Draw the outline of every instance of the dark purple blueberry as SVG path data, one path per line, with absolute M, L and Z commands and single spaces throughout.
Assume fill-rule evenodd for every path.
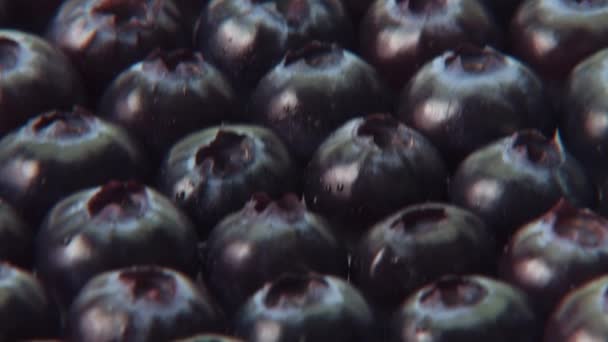
M 501 261 L 500 274 L 502 279 L 518 287 L 527 293 L 542 314 L 548 314 L 568 291 L 595 277 L 602 275 L 608 268 L 608 220 L 587 209 L 579 209 L 572 206 L 566 201 L 562 200 L 547 213 L 522 227 L 514 236 L 507 247 Z
M 327 138 L 315 153 L 305 172 L 304 195 L 310 209 L 320 213 L 347 231 L 360 231 L 406 205 L 429 200 L 443 200 L 445 195 L 447 174 L 442 159 L 437 151 L 426 138 L 398 121 L 388 114 L 377 114 L 350 120 L 339 128 Z
M 121 182 L 111 181 L 102 186 L 86 189 L 73 194 L 58 202 L 48 214 L 41 227 L 36 240 L 36 270 L 45 283 L 53 292 L 59 302 L 67 306 L 89 279 L 100 273 L 113 269 L 142 264 L 152 264 L 170 267 L 195 277 L 198 267 L 198 255 L 196 230 L 187 217 L 176 208 L 169 200 L 152 189 L 135 182 Z
M 229 336 L 213 334 L 198 334 L 200 335 L 190 336 L 192 337 L 176 340 L 173 342 L 245 342 L 238 338 Z
M 14 129 L 23 124 L 30 118 L 42 112 L 57 109 L 70 109 L 75 104 L 82 104 L 84 100 L 83 86 L 79 75 L 65 55 L 37 36 L 13 30 L 0 30 L 0 94 L 0 136 Z
M 552 141 L 536 130 L 523 130 L 498 140 L 475 151 L 461 163 L 451 181 L 450 196 L 453 203 L 467 209 L 480 216 L 491 230 L 495 232 L 500 246 L 507 241 L 512 233 L 523 224 L 545 213 L 563 197 L 575 206 L 584 207 L 593 206 L 595 199 L 595 191 L 579 163 L 563 149 L 556 136 Z
M 33 234 L 31 230 L 11 205 L 0 198 L 0 260 L 24 267 L 31 266 L 33 251 Z
M 66 0 L 49 26 L 46 35 L 47 39 L 67 53 L 78 67 L 84 76 L 89 92 L 95 97 L 99 96 L 109 82 L 122 71 L 134 63 L 142 59 L 157 47 L 169 49 L 184 46 L 188 36 L 182 25 L 183 16 L 174 0 Z
M 48 298 L 42 285 L 32 274 L 4 262 L 0 262 L 0 305 L 0 340 L 5 341 L 21 341 L 27 339 L 50 338 L 55 334 L 59 323 L 56 311 Z
M 352 24 L 340 0 L 272 0 L 268 1 L 250 0 L 212 0 L 206 5 L 198 23 L 196 42 L 199 47 L 212 63 L 225 73 L 239 91 L 248 92 L 253 88 L 266 72 L 281 60 L 287 50 L 297 48 L 311 40 L 318 40 L 337 43 L 349 47 L 353 45 L 354 36 Z
M 206 292 L 197 287 L 188 277 L 176 271 L 156 266 L 136 266 L 103 273 L 91 279 L 81 291 L 70 308 L 68 319 L 67 342 L 96 341 L 169 341 L 190 336 L 201 331 L 222 331 L 221 315 Z
M 557 120 L 545 95 L 542 82 L 531 70 L 516 60 L 490 47 L 480 48 L 472 46 L 462 46 L 454 50 L 446 52 L 425 65 L 417 72 L 402 91 L 398 113 L 398 117 L 411 127 L 425 135 L 442 153 L 450 165 L 454 167 L 470 153 L 486 144 L 523 128 L 536 128 L 548 135 L 553 133 Z
M 290 53 L 260 81 L 252 96 L 250 111 L 254 121 L 271 128 L 285 141 L 293 156 L 302 163 L 306 163 L 323 140 L 335 129 L 351 118 L 369 113 L 388 111 L 392 108 L 387 91 L 373 68 L 353 54 L 337 46 L 316 42 L 312 42 L 304 48 Z
M 273 200 L 264 193 L 254 195 L 243 209 L 226 217 L 212 230 L 206 243 L 205 274 L 208 285 L 229 313 L 234 312 L 257 290 L 267 282 L 272 280 L 284 273 L 301 273 L 316 272 L 341 276 L 347 276 L 348 262 L 345 249 L 332 233 L 330 228 L 323 218 L 308 211 L 302 201 L 295 194 L 288 194 L 277 200 Z
M 513 53 L 535 69 L 545 78 L 555 80 L 561 80 L 565 78 L 573 67 L 588 56 L 608 45 L 608 2 L 601 0 L 526 0 L 519 7 L 511 23 L 511 43 Z
M 547 322 L 544 339 L 545 342 L 588 342 L 603 341 L 608 334 L 608 276 L 601 276 L 577 288 L 571 290 L 562 300 Z
M 481 219 L 469 212 L 454 206 L 438 203 L 425 203 L 404 208 L 375 225 L 370 230 L 360 242 L 354 256 L 354 281 L 379 309 L 391 312 L 415 290 L 424 285 L 437 279 L 446 274 L 463 274 L 493 271 L 495 264 L 495 250 L 493 237 Z
M 481 276 L 447 276 L 420 289 L 410 296 L 395 314 L 392 323 L 390 341 L 461 342 L 484 342 L 488 341 L 503 342 L 517 341 L 522 342 L 537 342 L 542 332 L 542 326 L 535 316 L 527 298 L 524 294 L 507 284 Z
M 189 214 L 196 221 L 199 235 L 204 238 L 213 226 L 225 216 L 242 208 L 255 192 L 266 192 L 271 196 L 277 196 L 294 188 L 296 180 L 296 171 L 285 147 L 276 135 L 266 128 L 250 125 L 223 125 L 209 128 L 193 133 L 176 143 L 171 149 L 163 163 L 159 180 L 159 186 L 162 191 Z
M 111 179 L 127 179 L 143 177 L 145 170 L 145 164 L 137 147 L 124 131 L 99 119 L 80 107 L 76 107 L 73 111 L 53 111 L 42 114 L 30 120 L 27 124 L 7 135 L 0 142 L 0 196 L 13 205 L 23 217 L 35 227 L 50 208 L 60 199 L 76 191 L 86 187 L 95 186 Z
M 379 72 L 390 84 L 395 89 L 400 89 L 419 68 L 428 61 L 447 50 L 452 49 L 464 43 L 481 46 L 488 45 L 500 46 L 501 34 L 492 17 L 478 0 L 376 0 L 369 8 L 361 24 L 360 31 L 360 49 L 363 56 L 368 62 L 376 67 Z
M 287 274 L 267 284 L 255 293 L 241 309 L 235 321 L 235 333 L 250 342 L 329 341 L 336 342 L 366 342 L 373 341 L 372 332 L 373 316 L 367 303 L 356 289 L 343 280 L 332 276 L 312 274 L 306 275 L 295 275 Z
M 608 171 L 608 99 L 605 95 L 608 91 L 608 49 L 604 49 L 581 62 L 572 72 L 565 85 L 564 102 L 560 126 L 560 130 L 567 148 L 573 155 L 585 165 L 588 171 L 601 180 Z
M 124 127 L 147 146 L 155 154 L 154 159 L 160 159 L 176 140 L 192 132 L 228 120 L 235 119 L 236 109 L 236 99 L 230 86 L 222 75 L 212 66 L 205 61 L 200 53 L 194 53 L 188 49 L 169 52 L 155 52 L 143 61 L 134 65 L 119 75 L 105 92 L 98 111 L 101 116 Z

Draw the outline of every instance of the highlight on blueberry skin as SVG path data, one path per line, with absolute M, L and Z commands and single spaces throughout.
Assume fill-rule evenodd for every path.
M 248 341 L 283 342 L 304 340 L 313 341 L 360 342 L 374 340 L 372 333 L 373 316 L 367 302 L 355 288 L 342 279 L 327 275 L 311 274 L 286 274 L 260 288 L 243 306 L 235 319 L 235 333 Z
M 339 228 L 348 231 L 362 231 L 397 210 L 407 205 L 425 201 L 439 201 L 445 198 L 447 173 L 442 159 L 435 147 L 421 134 L 403 124 L 388 114 L 375 114 L 364 117 L 360 117 L 350 120 L 334 131 L 319 147 L 305 170 L 304 181 L 304 195 L 309 208 L 327 218 Z
M 436 56 L 465 43 L 481 46 L 490 45 L 499 48 L 502 44 L 502 34 L 493 17 L 478 0 L 375 0 L 369 8 L 360 25 L 360 51 L 365 60 L 372 64 L 394 89 L 400 89 L 421 66 Z
M 72 305 L 67 316 L 66 340 L 70 342 L 83 341 L 168 341 L 191 336 L 202 331 L 213 332 L 223 331 L 222 315 L 206 292 L 198 287 L 192 280 L 183 274 L 174 270 L 157 266 L 140 265 L 127 268 L 122 268 L 100 274 L 89 281 L 79 294 Z
M 590 55 L 606 47 L 608 43 L 608 5 L 605 1 L 585 0 L 525 0 L 517 9 L 510 26 L 510 35 L 511 49 L 514 55 L 533 68 L 544 78 L 559 81 L 564 80 L 575 66 Z
M 561 114 L 560 131 L 563 136 L 564 143 L 567 148 L 586 168 L 589 173 L 593 175 L 597 182 L 601 183 L 608 172 L 608 125 L 604 124 L 608 121 L 608 101 L 604 95 L 608 90 L 608 77 L 604 76 L 608 73 L 608 49 L 603 49 L 584 60 L 572 71 L 564 85 L 564 93 L 563 106 Z
M 394 314 L 390 327 L 390 341 L 468 341 L 475 342 L 490 341 L 507 342 L 512 341 L 531 342 L 538 341 L 542 334 L 542 324 L 535 316 L 527 297 L 521 292 L 505 283 L 484 276 L 474 275 L 448 275 L 421 288 L 411 295 Z
M 50 208 L 60 199 L 80 189 L 98 185 L 112 179 L 122 180 L 135 179 L 145 179 L 147 174 L 146 161 L 137 145 L 124 130 L 106 122 L 80 106 L 70 111 L 52 111 L 41 114 L 29 120 L 26 125 L 6 135 L 0 142 L 0 196 L 9 202 L 35 229 Z
M 297 49 L 309 41 L 316 40 L 336 43 L 347 48 L 354 46 L 354 34 L 351 21 L 341 0 L 281 0 L 261 1 L 239 0 L 212 0 L 205 5 L 197 24 L 195 41 L 197 46 L 210 61 L 225 73 L 239 93 L 248 94 L 268 71 L 281 60 L 286 52 L 291 49 Z
M 547 315 L 551 312 L 565 294 L 573 288 L 603 274 L 608 266 L 608 220 L 588 209 L 576 208 L 563 199 L 545 214 L 521 227 L 506 247 L 500 263 L 500 278 L 527 292 L 540 314 Z
M 226 217 L 212 230 L 206 242 L 205 264 L 204 273 L 210 290 L 215 294 L 227 313 L 234 313 L 252 294 L 266 283 L 273 280 L 284 273 L 302 273 L 315 272 L 346 277 L 348 270 L 348 261 L 345 248 L 333 233 L 331 228 L 323 218 L 307 210 L 304 203 L 294 194 L 287 194 L 274 199 L 263 193 L 256 193 L 252 198 L 241 210 Z
M 556 204 L 563 197 L 576 207 L 592 207 L 595 203 L 595 190 L 581 165 L 562 147 L 557 135 L 551 140 L 535 130 L 521 130 L 478 149 L 466 158 L 459 166 L 450 183 L 450 198 L 452 203 L 469 210 L 481 217 L 492 230 L 497 238 L 499 248 L 506 242 L 515 230 L 528 221 L 540 216 Z
M 282 142 L 273 132 L 261 126 L 228 124 L 212 127 L 190 134 L 179 141 L 171 148 L 162 165 L 158 181 L 159 189 L 175 203 L 189 214 L 196 223 L 199 235 L 204 238 L 215 225 L 225 216 L 240 209 L 255 192 L 267 192 L 271 197 L 294 190 L 296 179 L 296 170 L 286 148 Z
M 547 322 L 545 331 L 544 342 L 586 341 L 601 341 L 608 333 L 608 322 L 607 317 L 606 302 L 608 295 L 608 276 L 604 275 L 573 289 L 564 297 Z
M 313 41 L 299 49 L 288 52 L 284 59 L 261 79 L 251 96 L 249 111 L 252 121 L 270 128 L 285 142 L 294 158 L 303 166 L 307 163 L 316 149 L 331 132 L 351 118 L 372 113 L 390 111 L 392 106 L 391 95 L 374 69 L 362 59 L 337 45 Z
M 353 256 L 353 267 L 352 275 L 353 281 L 379 310 L 391 313 L 416 289 L 447 274 L 489 273 L 493 271 L 496 266 L 494 239 L 489 229 L 480 218 L 470 212 L 454 206 L 442 203 L 424 203 L 406 207 L 371 227 L 367 234 L 361 239 Z
M 0 34 L 0 91 L 2 95 L 0 99 L 0 137 L 27 122 L 31 118 L 43 112 L 52 110 L 61 109 L 70 110 L 74 104 L 84 104 L 85 95 L 81 78 L 69 59 L 60 51 L 52 46 L 46 41 L 35 35 L 10 29 L 1 29 Z
M 51 301 L 47 296 L 43 286 L 32 274 L 3 261 L 0 265 L 0 295 L 3 300 L 0 303 L 0 338 L 4 341 L 11 341 L 48 338 L 55 337 L 59 329 L 59 322 L 58 315 Z
M 45 36 L 47 40 L 67 54 L 83 75 L 92 98 L 96 99 L 114 77 L 132 64 L 142 59 L 156 48 L 172 49 L 185 46 L 188 36 L 182 22 L 184 17 L 174 0 L 66 0 L 58 10 L 57 14 L 48 26 Z
M 61 305 L 68 306 L 88 280 L 100 273 L 117 268 L 141 264 L 152 264 L 170 267 L 192 276 L 196 275 L 199 267 L 196 229 L 187 217 L 166 198 L 151 188 L 134 181 L 119 182 L 111 181 L 104 185 L 79 191 L 59 201 L 50 211 L 40 228 L 36 240 L 36 270 Z
M 538 129 L 546 135 L 551 135 L 557 126 L 557 116 L 552 109 L 541 80 L 533 71 L 515 59 L 489 46 L 481 48 L 470 45 L 462 45 L 435 58 L 418 70 L 404 88 L 400 96 L 397 117 L 405 123 L 423 134 L 439 149 L 449 165 L 453 168 L 473 151 L 495 140 L 521 129 Z
M 149 149 L 154 160 L 160 160 L 173 143 L 188 134 L 207 127 L 236 119 L 238 104 L 231 86 L 221 73 L 204 59 L 200 53 L 185 49 L 171 51 L 157 50 L 142 61 L 135 64 L 120 74 L 111 84 L 102 97 L 98 111 L 100 116 L 125 128 Z

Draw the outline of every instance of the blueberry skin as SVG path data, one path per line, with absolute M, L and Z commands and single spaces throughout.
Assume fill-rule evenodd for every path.
M 125 131 L 94 116 L 83 108 L 77 107 L 72 112 L 55 111 L 44 113 L 30 120 L 27 124 L 7 135 L 0 142 L 0 196 L 8 201 L 32 227 L 36 228 L 49 209 L 60 199 L 80 189 L 100 184 L 111 179 L 125 180 L 130 179 L 144 179 L 147 172 L 146 163 L 138 147 Z
M 252 121 L 270 128 L 283 139 L 296 160 L 304 165 L 308 162 L 316 149 L 331 132 L 350 118 L 376 112 L 391 111 L 392 105 L 388 91 L 373 68 L 354 54 L 335 45 L 316 42 L 312 42 L 301 49 L 290 53 L 259 82 L 251 97 L 250 112 Z
M 13 30 L 0 30 L 0 91 L 3 95 L 0 99 L 0 137 L 25 123 L 29 119 L 43 112 L 52 110 L 61 109 L 70 110 L 74 104 L 84 104 L 85 98 L 82 81 L 77 71 L 66 56 L 47 42 L 35 35 Z
M 401 88 L 418 69 L 428 61 L 447 50 L 452 49 L 464 43 L 468 43 L 479 46 L 490 45 L 497 47 L 502 45 L 502 34 L 485 7 L 477 0 L 375 0 L 369 8 L 360 25 L 360 43 L 359 48 L 364 59 L 374 66 L 387 81 L 391 87 L 397 90 Z
M 354 33 L 350 19 L 341 1 L 337 0 L 276 0 L 259 2 L 246 0 L 212 0 L 205 6 L 197 24 L 195 42 L 203 53 L 216 66 L 225 73 L 239 93 L 248 94 L 271 68 L 280 61 L 288 50 L 298 48 L 309 41 L 314 40 L 333 42 L 345 47 L 353 47 Z
M 608 169 L 608 126 L 605 122 L 608 118 L 608 101 L 604 95 L 608 89 L 608 77 L 605 76 L 608 71 L 608 49 L 603 49 L 581 62 L 571 73 L 564 86 L 564 98 L 560 126 L 560 130 L 567 149 L 578 159 L 595 178 L 598 182 L 602 181 Z
M 438 342 L 442 341 L 459 342 L 477 342 L 488 341 L 507 342 L 511 341 L 532 342 L 538 341 L 542 332 L 540 321 L 535 316 L 526 296 L 521 292 L 505 283 L 478 275 L 460 276 L 449 275 L 420 289 L 411 295 L 394 315 L 391 325 L 391 342 L 420 341 Z
M 272 197 L 294 189 L 296 180 L 296 170 L 285 147 L 278 137 L 269 130 L 260 126 L 227 124 L 208 128 L 191 134 L 177 142 L 171 149 L 164 160 L 158 180 L 159 189 L 175 203 L 186 211 L 195 222 L 201 239 L 206 237 L 209 231 L 225 216 L 240 209 L 255 192 L 266 192 Z
M 472 213 L 457 207 L 442 203 L 425 203 L 406 207 L 373 226 L 360 242 L 353 256 L 353 281 L 374 304 L 376 309 L 392 313 L 414 290 L 447 274 L 485 273 L 493 271 L 496 266 L 496 260 L 493 236 L 482 220 Z
M 183 15 L 174 0 L 66 0 L 59 9 L 57 14 L 50 23 L 45 34 L 46 39 L 66 53 L 84 76 L 88 90 L 93 99 L 97 99 L 113 78 L 132 64 L 142 59 L 158 47 L 169 49 L 186 46 L 188 36 L 182 23 Z
M 310 341 L 362 342 L 367 341 L 373 341 L 372 332 L 373 317 L 369 307 L 365 300 L 357 290 L 342 279 L 331 276 L 314 274 L 304 275 L 296 275 L 286 274 L 267 284 L 255 293 L 241 309 L 234 322 L 235 334 L 250 342 L 281 342 L 305 340 Z
M 98 274 L 112 269 L 141 264 L 154 264 L 173 268 L 194 277 L 198 270 L 198 255 L 196 230 L 191 221 L 166 198 L 154 190 L 135 182 L 121 182 L 111 181 L 104 185 L 79 191 L 59 201 L 51 210 L 44 221 L 36 238 L 36 270 L 62 306 L 68 306 L 86 282 Z
M 431 200 L 443 200 L 445 195 L 447 174 L 444 164 L 438 152 L 432 144 L 420 134 L 387 114 L 375 114 L 365 117 L 361 117 L 350 120 L 333 132 L 319 147 L 305 170 L 304 191 L 306 202 L 310 209 L 323 215 L 339 228 L 348 231 L 361 231 L 406 205 Z
M 42 285 L 32 274 L 5 262 L 0 262 L 0 295 L 3 299 L 0 305 L 0 341 L 12 341 L 54 337 L 57 332 L 59 323 L 57 318 L 58 314 L 47 296 Z
M 255 194 L 243 209 L 224 218 L 211 232 L 206 242 L 205 267 L 204 272 L 208 285 L 228 313 L 234 313 L 252 294 L 266 283 L 287 272 L 296 273 L 318 272 L 332 274 L 346 277 L 348 272 L 348 263 L 346 251 L 325 220 L 320 216 L 308 211 L 300 199 L 295 194 L 288 194 L 277 200 L 273 200 L 265 194 Z
M 536 130 L 523 130 L 498 140 L 475 151 L 461 163 L 451 181 L 450 188 L 450 198 L 452 203 L 467 209 L 480 216 L 495 233 L 500 248 L 516 229 L 528 221 L 540 216 L 552 207 L 563 197 L 576 206 L 583 207 L 593 206 L 595 201 L 595 191 L 581 165 L 568 153 L 563 148 L 557 139 L 549 140 Z
M 562 300 L 547 322 L 545 331 L 544 342 L 586 341 L 601 341 L 608 333 L 608 324 L 606 308 L 606 296 L 608 289 L 608 276 L 602 276 L 571 290 Z
M 553 111 L 542 82 L 534 72 L 517 60 L 490 47 L 463 46 L 444 53 L 423 66 L 412 78 L 402 91 L 397 116 L 407 125 L 417 130 L 427 137 L 440 151 L 453 170 L 467 155 L 477 149 L 497 139 L 511 134 L 520 129 L 533 128 L 540 130 L 546 135 L 551 135 L 557 125 L 557 116 Z
M 30 227 L 23 220 L 12 206 L 4 200 L 0 198 L 0 260 L 5 261 L 18 266 L 26 268 L 30 268 L 33 258 L 33 233 Z
M 107 89 L 102 97 L 98 111 L 100 116 L 125 128 L 151 151 L 153 160 L 160 160 L 173 143 L 188 134 L 200 129 L 226 121 L 236 120 L 237 101 L 231 87 L 221 73 L 213 66 L 206 62 L 201 54 L 184 49 L 175 51 L 156 51 L 142 61 L 135 64 L 120 74 Z
M 608 45 L 608 3 L 600 1 L 556 0 L 526 0 L 518 8 L 512 20 L 510 28 L 511 47 L 513 54 L 540 73 L 542 77 L 553 80 L 563 80 L 577 64 L 587 57 Z
M 203 289 L 199 288 L 186 276 L 174 270 L 155 266 L 135 266 L 103 273 L 91 279 L 81 291 L 69 310 L 66 332 L 66 342 L 89 341 L 114 341 L 137 342 L 169 341 L 190 336 L 201 331 L 217 332 L 222 330 L 222 317 L 209 296 Z

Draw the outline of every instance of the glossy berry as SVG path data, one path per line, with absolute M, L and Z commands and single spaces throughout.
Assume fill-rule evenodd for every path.
M 19 340 L 51 337 L 57 332 L 58 319 L 57 314 L 48 298 L 42 285 L 32 274 L 1 261 L 0 266 L 0 296 L 1 300 L 0 305 L 0 338 L 4 341 L 15 341 Z
M 571 289 L 593 278 L 603 274 L 608 266 L 608 220 L 587 209 L 578 209 L 563 200 L 545 214 L 522 227 L 508 244 L 501 262 L 501 278 L 525 291 L 536 304 L 540 312 L 548 314 L 565 294 Z
M 565 151 L 556 139 L 550 140 L 535 130 L 523 130 L 498 140 L 475 151 L 461 163 L 452 180 L 450 196 L 453 203 L 470 210 L 480 216 L 495 233 L 501 246 L 518 227 L 548 211 L 563 197 L 574 205 L 584 207 L 593 205 L 595 198 L 595 192 L 579 163 Z
M 355 288 L 339 278 L 314 274 L 304 275 L 291 275 L 287 274 L 268 284 L 256 292 L 242 308 L 235 321 L 236 334 L 251 342 L 324 341 L 347 342 L 357 342 L 372 341 L 371 328 L 373 317 L 367 303 Z
M 219 71 L 205 61 L 202 55 L 188 50 L 180 50 L 171 52 L 157 51 L 120 74 L 103 95 L 98 111 L 101 116 L 125 128 L 154 152 L 154 159 L 160 159 L 176 140 L 192 132 L 221 122 L 235 119 L 236 100 L 231 87 Z
M 349 47 L 353 45 L 354 36 L 351 22 L 341 1 L 337 0 L 278 0 L 262 1 L 240 0 L 212 0 L 205 6 L 198 23 L 196 41 L 199 47 L 212 63 L 225 73 L 239 91 L 247 93 L 254 87 L 264 74 L 280 61 L 288 50 L 297 48 L 311 40 L 318 40 L 337 43 L 342 46 Z
M 198 255 L 196 230 L 187 217 L 174 207 L 172 203 L 154 190 L 135 182 L 121 182 L 111 181 L 102 186 L 86 189 L 73 194 L 58 202 L 48 214 L 39 231 L 36 242 L 36 268 L 41 277 L 63 305 L 69 304 L 89 279 L 98 274 L 112 269 L 141 264 L 154 264 L 173 268 L 194 276 L 198 268 L 197 261 Z
M 373 226 L 361 241 L 354 255 L 354 281 L 371 300 L 376 304 L 376 308 L 391 312 L 415 290 L 424 285 L 437 279 L 446 274 L 460 274 L 488 272 L 495 268 L 494 245 L 493 237 L 483 222 L 476 216 L 460 208 L 440 203 L 427 203 L 406 207 Z
M 75 104 L 82 104 L 84 100 L 83 84 L 76 70 L 65 55 L 40 38 L 34 35 L 12 30 L 0 30 L 0 94 L 0 136 L 1 136 L 23 124 L 30 118 L 42 112 L 57 109 L 69 109 Z
M 571 290 L 563 299 L 547 322 L 544 339 L 545 342 L 595 341 L 601 341 L 608 333 L 608 313 L 606 309 L 606 303 L 608 292 L 608 276 L 602 276 L 579 287 Z
M 302 163 L 306 163 L 320 144 L 331 132 L 350 118 L 370 113 L 389 110 L 391 106 L 386 90 L 373 68 L 353 54 L 335 45 L 313 42 L 303 48 L 289 54 L 260 81 L 252 96 L 250 109 L 253 120 L 272 129 L 285 141 L 293 156 Z
M 108 83 L 123 70 L 142 59 L 157 47 L 170 49 L 184 45 L 187 37 L 181 22 L 182 14 L 174 0 L 66 0 L 59 9 L 57 14 L 49 25 L 46 35 L 47 39 L 68 54 L 84 76 L 89 92 L 95 97 L 99 96 Z
M 581 62 L 572 72 L 564 87 L 564 104 L 561 117 L 562 121 L 560 127 L 566 147 L 572 154 L 586 166 L 587 170 L 601 180 L 608 170 L 608 101 L 605 95 L 608 90 L 608 49 L 604 49 Z
M 50 208 L 60 199 L 80 189 L 97 185 L 111 179 L 126 179 L 137 178 L 145 173 L 145 164 L 137 147 L 124 131 L 97 118 L 82 108 L 77 107 L 72 111 L 53 111 L 42 114 L 28 121 L 26 125 L 4 137 L 0 142 L 0 196 L 10 202 L 34 228 Z
M 266 192 L 273 197 L 293 189 L 295 181 L 295 170 L 286 148 L 276 135 L 266 128 L 250 125 L 224 125 L 209 128 L 193 133 L 179 141 L 172 147 L 163 163 L 159 180 L 159 189 L 186 211 L 196 222 L 200 236 L 204 237 L 215 224 L 226 215 L 240 209 L 254 192 Z
M 492 17 L 478 0 L 376 0 L 369 8 L 361 24 L 360 31 L 360 49 L 363 57 L 372 64 L 394 89 L 400 89 L 415 72 L 419 68 L 428 61 L 447 50 L 452 49 L 464 43 L 482 46 L 487 45 L 500 46 L 501 34 Z
M 519 7 L 511 23 L 511 43 L 513 52 L 525 62 L 530 65 L 544 77 L 549 79 L 560 80 L 564 79 L 573 67 L 588 56 L 608 45 L 608 3 L 604 1 L 586 0 L 526 0 Z
M 542 329 L 531 308 L 525 295 L 507 284 L 481 276 L 447 276 L 416 291 L 401 307 L 394 315 L 391 328 L 391 341 L 433 341 L 461 341 L 478 342 L 487 341 L 508 342 L 512 341 L 535 342 L 539 339 Z
M 425 135 L 441 152 L 451 166 L 455 166 L 470 153 L 486 144 L 523 128 L 535 128 L 550 136 L 556 126 L 557 120 L 545 95 L 542 82 L 531 70 L 516 60 L 490 47 L 478 48 L 471 46 L 462 46 L 454 50 L 446 52 L 425 65 L 417 72 L 402 91 L 398 113 L 398 117 L 411 127 Z
M 406 205 L 429 200 L 440 200 L 444 197 L 447 174 L 442 160 L 437 150 L 423 136 L 386 114 L 377 114 L 350 120 L 339 128 L 326 139 L 314 155 L 305 172 L 305 197 L 308 205 L 312 210 L 320 213 L 349 231 L 365 230 L 372 224 Z
M 33 251 L 33 234 L 30 227 L 26 224 L 12 206 L 4 200 L 0 199 L 0 261 L 8 262 L 23 267 L 27 267 L 31 266 Z
M 303 203 L 294 194 L 288 194 L 274 201 L 265 194 L 256 194 L 241 210 L 226 217 L 212 230 L 206 244 L 205 267 L 205 275 L 210 288 L 224 306 L 227 312 L 234 312 L 257 290 L 267 282 L 272 280 L 284 273 L 306 273 L 310 271 L 347 276 L 348 262 L 346 253 L 326 222 L 319 216 L 307 211 Z
M 103 273 L 90 280 L 80 293 L 70 308 L 66 333 L 68 342 L 85 341 L 169 341 L 190 336 L 201 331 L 221 331 L 221 315 L 214 306 L 209 296 L 184 275 L 171 269 L 154 266 L 137 266 Z

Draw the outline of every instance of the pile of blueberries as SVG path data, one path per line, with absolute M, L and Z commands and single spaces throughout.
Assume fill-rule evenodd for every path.
M 119 341 L 384 342 L 592 342 L 608 340 L 608 0 L 0 0 L 0 341 L 115 342 Z

